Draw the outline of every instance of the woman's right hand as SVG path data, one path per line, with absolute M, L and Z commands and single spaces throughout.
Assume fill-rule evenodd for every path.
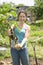
M 20 44 L 15 44 L 14 47 L 15 48 L 19 50 L 20 48 L 21 50 L 21 48 Z

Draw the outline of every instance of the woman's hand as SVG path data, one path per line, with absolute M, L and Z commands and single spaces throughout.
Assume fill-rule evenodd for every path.
M 14 48 L 18 49 L 18 50 L 22 48 L 20 44 L 16 44 L 15 43 Z

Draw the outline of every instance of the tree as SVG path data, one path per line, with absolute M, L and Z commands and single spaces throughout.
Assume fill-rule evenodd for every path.
M 36 10 L 37 16 L 36 14 L 38 20 L 39 19 L 43 19 L 43 0 L 34 0 L 35 2 L 35 4 L 34 4 L 36 8 L 37 12 Z
M 16 10 L 15 12 L 16 8 L 15 7 L 11 7 L 11 4 L 2 4 L 4 5 L 0 6 L 0 33 L 4 38 L 5 36 L 5 31 L 9 29 L 10 26 L 8 25 L 11 23 L 5 20 L 8 20 L 9 16 L 11 15 L 15 17 L 18 16 L 16 14 Z M 13 10 L 14 10 L 14 11 L 13 12 Z
M 35 2 L 35 6 L 40 7 L 42 7 L 43 9 L 43 0 L 34 0 Z

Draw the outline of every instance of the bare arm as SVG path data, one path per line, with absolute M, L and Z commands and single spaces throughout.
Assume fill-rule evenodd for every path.
M 30 25 L 26 30 L 26 32 L 24 38 L 21 43 L 21 48 L 27 40 L 30 34 Z

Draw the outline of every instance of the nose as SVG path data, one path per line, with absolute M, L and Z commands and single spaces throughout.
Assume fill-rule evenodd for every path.
M 23 20 L 24 20 L 23 16 L 22 19 Z

